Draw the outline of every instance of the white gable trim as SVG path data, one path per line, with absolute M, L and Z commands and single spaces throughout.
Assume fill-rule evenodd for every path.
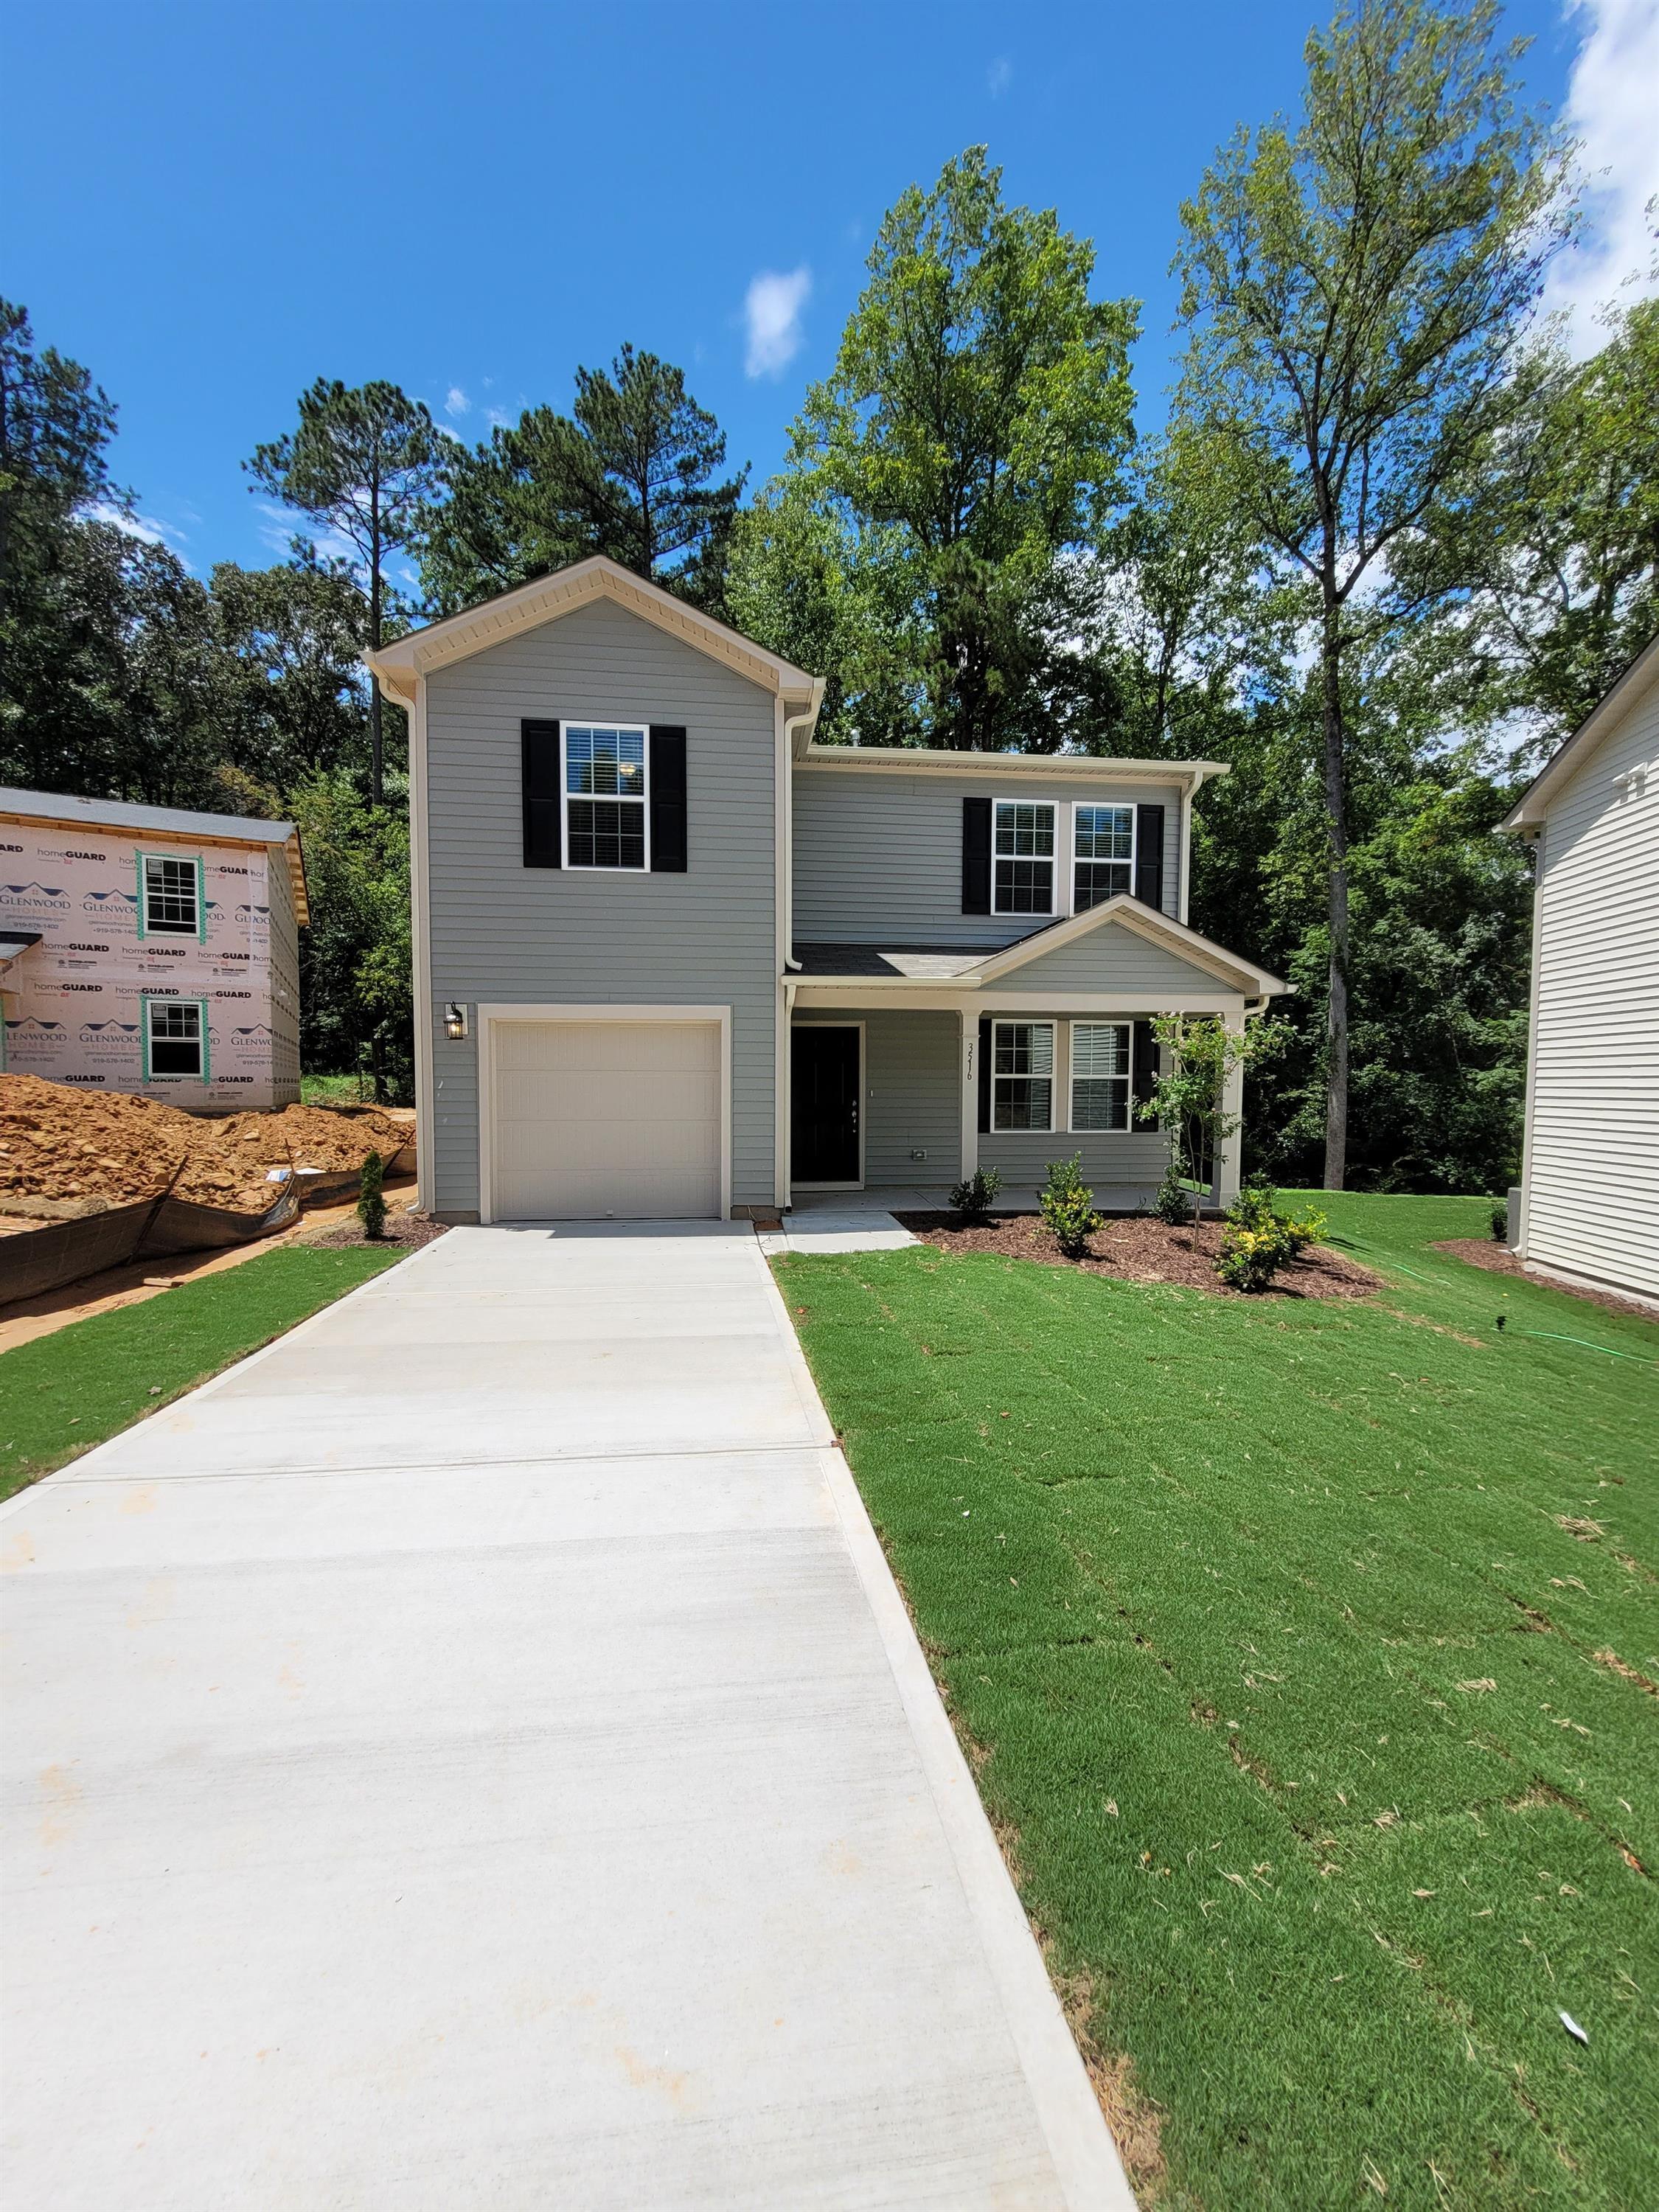
M 594 556 L 422 629 L 362 657 L 387 696 L 405 706 L 413 701 L 420 678 L 600 599 L 609 599 L 780 697 L 805 702 L 815 716 L 824 684 L 670 593 L 602 556 Z
M 1127 894 L 1119 894 L 1100 904 L 1020 941 L 988 959 L 974 973 L 981 988 L 1071 943 L 1109 922 L 1126 928 L 1249 996 L 1285 995 L 1290 988 L 1284 981 L 1208 940 L 1194 930 Z
M 1638 655 L 1578 728 L 1561 745 L 1522 794 L 1517 804 L 1498 826 L 1502 831 L 1519 831 L 1541 824 L 1554 798 L 1650 685 L 1659 679 L 1659 638 L 1656 638 Z

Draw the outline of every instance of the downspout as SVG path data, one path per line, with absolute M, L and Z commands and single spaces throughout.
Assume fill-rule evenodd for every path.
M 819 712 L 825 686 L 823 678 L 815 678 L 807 705 L 796 715 L 783 717 L 781 733 L 780 803 L 783 811 L 783 833 L 780 844 L 781 880 L 779 886 L 779 950 L 783 1034 L 775 1063 L 780 1090 L 775 1123 L 781 1139 L 781 1158 L 775 1164 L 775 1194 L 781 1210 L 788 1211 L 793 1202 L 790 1137 L 791 1114 L 789 1041 L 798 986 L 788 978 L 802 972 L 802 963 L 793 956 L 793 783 L 797 732 L 810 731 Z

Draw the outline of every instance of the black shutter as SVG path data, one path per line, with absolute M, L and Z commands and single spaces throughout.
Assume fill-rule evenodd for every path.
M 1144 1104 L 1152 1097 L 1158 1075 L 1158 1048 L 1151 1019 L 1141 1019 L 1134 1022 L 1132 1028 L 1132 1095 L 1136 1107 Z M 1129 1121 L 1132 1128 L 1151 1127 L 1133 1112 Z
M 523 819 L 523 864 L 527 867 L 559 868 L 562 863 L 560 764 L 560 726 L 557 721 L 525 720 L 521 724 Z
M 988 1132 L 991 1127 L 993 1036 L 992 1019 L 983 1017 L 979 1024 L 978 1092 L 978 1127 L 981 1132 Z
M 687 732 L 684 726 L 652 726 L 649 732 L 650 750 L 649 799 L 652 872 L 686 872 L 688 866 L 687 812 Z
M 1164 874 L 1164 842 L 1165 808 L 1162 804 L 1146 804 L 1137 806 L 1135 885 L 1134 896 L 1158 909 L 1162 908 Z
M 964 797 L 963 803 L 963 865 L 962 910 L 964 914 L 988 915 L 992 911 L 992 802 L 988 798 Z

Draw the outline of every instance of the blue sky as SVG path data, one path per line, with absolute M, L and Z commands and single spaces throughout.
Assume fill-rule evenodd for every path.
M 1189 4 L 728 4 L 397 0 L 15 0 L 0 39 L 9 94 L 0 180 L 5 292 L 29 306 L 38 336 L 86 362 L 121 407 L 115 466 L 151 522 L 200 574 L 222 557 L 257 563 L 280 557 L 284 526 L 249 492 L 240 459 L 292 422 L 295 395 L 318 374 L 397 380 L 468 437 L 534 401 L 568 406 L 574 364 L 605 362 L 624 337 L 677 360 L 759 479 L 777 464 L 806 380 L 827 368 L 884 208 L 968 143 L 988 142 L 1012 198 L 1048 206 L 1097 243 L 1097 291 L 1145 301 L 1137 372 L 1144 420 L 1155 416 L 1171 368 L 1170 258 L 1180 200 L 1231 129 L 1294 104 L 1310 0 Z M 1560 110 L 1575 100 L 1609 150 L 1605 250 L 1627 255 L 1630 209 L 1650 132 L 1628 41 L 1650 56 L 1659 0 L 1595 0 L 1575 9 L 1520 0 L 1508 23 L 1535 41 L 1525 67 L 1531 93 Z

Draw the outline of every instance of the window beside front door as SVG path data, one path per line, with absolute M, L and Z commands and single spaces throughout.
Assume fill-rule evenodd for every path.
M 1052 1130 L 1054 1124 L 1054 1024 L 1050 1022 L 998 1021 L 993 1024 L 991 1122 L 994 1130 Z
M 1071 1127 L 1074 1132 L 1128 1130 L 1131 1073 L 1131 1024 L 1125 1023 L 1075 1023 L 1071 1027 Z
M 1073 911 L 1081 913 L 1114 896 L 1129 893 L 1133 886 L 1136 811 L 1130 805 L 1079 805 L 1073 811 Z
M 566 823 L 566 865 L 574 869 L 643 870 L 647 866 L 647 747 L 646 728 L 568 724 L 563 726 Z
M 1054 911 L 1055 806 L 1051 803 L 998 800 L 994 809 L 993 911 L 1000 914 L 1050 915 Z

